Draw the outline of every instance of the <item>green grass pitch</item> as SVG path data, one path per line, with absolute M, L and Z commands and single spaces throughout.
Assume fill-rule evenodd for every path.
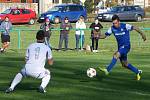
M 78 52 L 70 50 L 66 52 L 62 51 L 58 52 L 53 50 L 54 63 L 53 67 L 46 64 L 46 68 L 48 68 L 51 72 L 51 79 L 49 84 L 47 88 L 47 94 L 42 94 L 38 93 L 36 89 L 40 84 L 41 80 L 30 78 L 24 78 L 22 82 L 18 85 L 13 93 L 9 94 L 5 94 L 4 91 L 9 85 L 14 76 L 20 71 L 24 64 L 24 60 L 25 50 L 27 46 L 36 40 L 34 39 L 36 31 L 21 31 L 21 50 L 17 49 L 17 44 L 18 40 L 17 35 L 17 31 L 13 31 L 11 34 L 11 45 L 7 52 L 3 54 L 0 54 L 0 100 L 148 100 L 150 97 L 150 77 L 149 79 L 150 73 L 150 31 L 144 31 L 147 36 L 147 41 L 143 42 L 142 40 L 136 32 L 131 32 L 131 41 L 132 47 L 131 51 L 128 56 L 129 62 L 138 67 L 138 68 L 143 70 L 142 78 L 139 82 L 135 80 L 135 74 L 128 70 L 124 68 L 122 68 L 120 63 L 118 62 L 112 71 L 109 76 L 104 76 L 102 72 L 97 72 L 98 76 L 94 78 L 88 78 L 86 75 L 86 70 L 90 67 L 95 67 L 95 68 L 99 66 L 103 67 L 109 64 L 111 60 L 114 51 L 117 49 L 115 40 L 113 36 L 110 37 L 104 40 L 99 40 L 99 47 L 100 53 L 94 53 Z M 52 33 L 51 43 L 53 47 L 57 48 L 58 46 L 59 33 L 56 31 Z M 74 49 L 75 45 L 74 31 L 70 31 L 70 36 L 69 47 Z M 39 28 L 39 24 L 32 26 L 20 25 L 16 25 L 15 28 L 37 29 Z M 141 27 L 141 26 L 146 27 L 150 27 L 150 25 L 144 23 L 146 22 L 139 23 L 130 23 L 132 24 Z M 90 32 L 86 31 L 86 39 L 85 44 L 90 44 Z M 111 23 L 102 23 L 105 27 L 109 27 Z

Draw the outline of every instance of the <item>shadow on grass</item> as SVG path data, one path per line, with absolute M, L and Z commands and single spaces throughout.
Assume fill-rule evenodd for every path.
M 0 61 L 0 66 L 7 67 L 7 68 L 10 67 L 18 67 L 16 66 L 22 67 L 24 64 L 24 58 L 20 57 L 1 57 L 0 59 L 1 63 Z
M 24 90 L 22 91 L 29 90 L 29 91 L 32 90 L 36 90 L 37 92 L 39 85 L 40 87 L 40 82 L 39 84 L 34 82 L 22 82 L 20 83 L 16 86 L 14 91 Z M 8 89 L 11 83 L 1 83 L 0 86 L 0 91 L 5 93 L 5 89 L 6 91 L 7 87 Z

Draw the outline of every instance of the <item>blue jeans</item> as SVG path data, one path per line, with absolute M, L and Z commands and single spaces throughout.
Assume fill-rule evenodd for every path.
M 78 49 L 81 48 L 82 49 L 84 44 L 84 40 L 85 40 L 84 35 L 75 35 L 76 38 L 76 49 Z M 81 42 L 82 42 L 82 47 L 81 47 Z M 82 37 L 82 38 L 81 38 Z M 81 40 L 82 39 L 82 40 Z M 79 44 L 80 43 L 80 44 Z

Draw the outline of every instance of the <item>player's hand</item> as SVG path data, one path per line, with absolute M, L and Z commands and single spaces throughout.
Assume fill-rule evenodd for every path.
M 69 27 L 66 27 L 66 30 L 69 30 Z
M 146 35 L 143 35 L 142 37 L 143 41 L 146 41 Z

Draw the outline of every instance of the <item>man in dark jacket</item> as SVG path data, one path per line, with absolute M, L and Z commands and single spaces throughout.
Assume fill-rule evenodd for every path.
M 45 23 L 40 26 L 41 27 L 39 28 L 43 30 L 45 34 L 44 33 L 45 37 L 45 43 L 48 47 L 52 49 L 52 48 L 49 41 L 50 40 L 51 32 L 51 28 L 53 28 L 53 26 L 51 24 L 49 19 L 47 18 L 46 17 Z
M 65 42 L 65 50 L 69 49 L 68 48 L 68 36 L 69 32 L 72 27 L 72 26 L 67 17 L 66 16 L 64 20 L 61 24 L 60 27 L 61 31 L 60 29 L 60 35 L 59 46 L 59 50 L 63 49 L 62 48 L 63 39 Z

